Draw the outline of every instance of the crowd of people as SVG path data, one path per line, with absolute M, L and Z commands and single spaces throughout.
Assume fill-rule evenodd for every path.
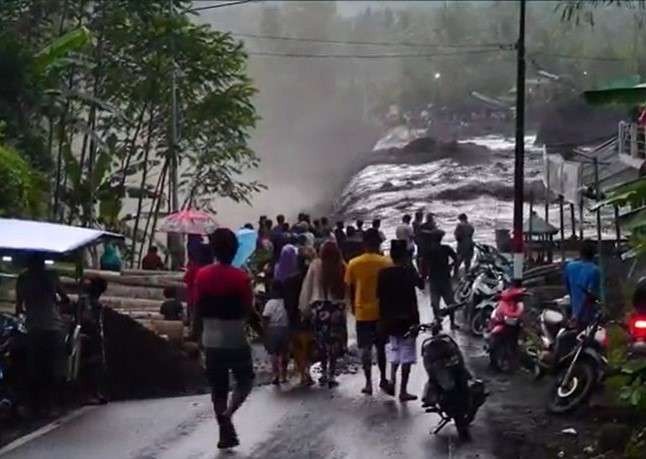
M 231 266 L 238 248 L 237 238 L 232 230 L 221 228 L 210 235 L 208 244 L 189 241 L 189 265 L 185 279 L 189 288 L 189 315 L 193 316 L 194 328 L 205 350 L 207 373 L 211 385 L 214 408 L 220 428 L 220 449 L 235 446 L 239 443 L 231 418 L 250 392 L 254 375 L 246 325 L 250 324 L 262 337 L 272 362 L 273 383 L 278 386 L 288 381 L 288 361 L 293 357 L 300 385 L 307 387 L 316 384 L 328 388 L 338 386 L 336 362 L 346 352 L 348 344 L 348 311 L 356 320 L 356 334 L 365 380 L 363 394 L 373 395 L 373 347 L 376 351 L 379 374 L 378 388 L 403 402 L 417 399 L 407 388 L 411 367 L 416 361 L 415 338 L 407 334 L 411 326 L 420 323 L 416 289 L 430 288 L 432 308 L 437 318 L 442 298 L 448 304 L 453 302 L 451 277 L 460 264 L 469 265 L 473 252 L 473 229 L 465 215 L 460 215 L 456 230 L 457 252 L 443 241 L 444 232 L 437 227 L 433 215 L 419 212 L 413 217 L 405 215 L 396 230 L 396 238 L 387 243 L 378 218 L 367 229 L 359 219 L 352 226 L 340 221 L 333 227 L 327 218 L 313 220 L 306 214 L 299 215 L 295 224 L 289 224 L 284 216 L 278 215 L 275 223 L 265 217 L 259 219 L 257 249 L 247 271 Z M 269 296 L 263 306 L 256 304 L 251 273 L 261 279 Z M 313 361 L 320 362 L 322 372 L 317 382 L 312 380 L 310 368 Z M 237 382 L 232 397 L 228 398 L 230 372 Z M 399 372 L 401 376 L 398 392 L 396 385 Z M 451 316 L 451 327 L 458 327 Z M 386 372 L 388 361 L 392 371 Z

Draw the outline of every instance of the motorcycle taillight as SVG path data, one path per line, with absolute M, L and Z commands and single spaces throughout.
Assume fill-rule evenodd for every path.
M 646 341 L 646 314 L 639 314 L 635 313 L 630 317 L 629 322 L 629 327 L 630 333 L 634 341 Z

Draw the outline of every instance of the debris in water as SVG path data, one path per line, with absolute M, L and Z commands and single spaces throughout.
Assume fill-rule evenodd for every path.
M 562 434 L 567 435 L 575 436 L 579 434 L 578 433 L 575 428 L 566 428 L 561 431 Z

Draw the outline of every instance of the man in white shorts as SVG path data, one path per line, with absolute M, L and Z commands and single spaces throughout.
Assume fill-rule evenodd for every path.
M 419 324 L 419 314 L 417 301 L 416 288 L 424 289 L 424 282 L 411 262 L 407 242 L 403 240 L 392 240 L 390 252 L 394 265 L 384 269 L 379 273 L 377 293 L 380 310 L 380 324 L 383 333 L 390 337 L 387 347 L 388 360 L 391 364 L 391 384 L 396 388 L 396 377 L 398 369 L 401 365 L 401 384 L 399 394 L 400 401 L 404 402 L 417 399 L 417 397 L 407 392 L 407 386 L 412 364 L 416 363 L 416 340 L 414 336 L 405 336 L 411 327 Z

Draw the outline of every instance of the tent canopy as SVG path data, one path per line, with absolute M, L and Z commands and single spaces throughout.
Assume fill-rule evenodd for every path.
M 536 214 L 534 211 L 531 216 L 531 235 L 546 235 L 544 234 L 553 235 L 557 233 L 559 229 L 552 225 Z M 525 234 L 529 234 L 530 228 L 530 221 L 528 218 L 523 225 L 523 231 Z
M 45 222 L 0 218 L 0 252 L 40 252 L 48 254 L 60 255 L 69 253 L 84 247 L 95 244 L 105 239 L 124 239 L 118 234 L 96 229 L 77 227 Z

